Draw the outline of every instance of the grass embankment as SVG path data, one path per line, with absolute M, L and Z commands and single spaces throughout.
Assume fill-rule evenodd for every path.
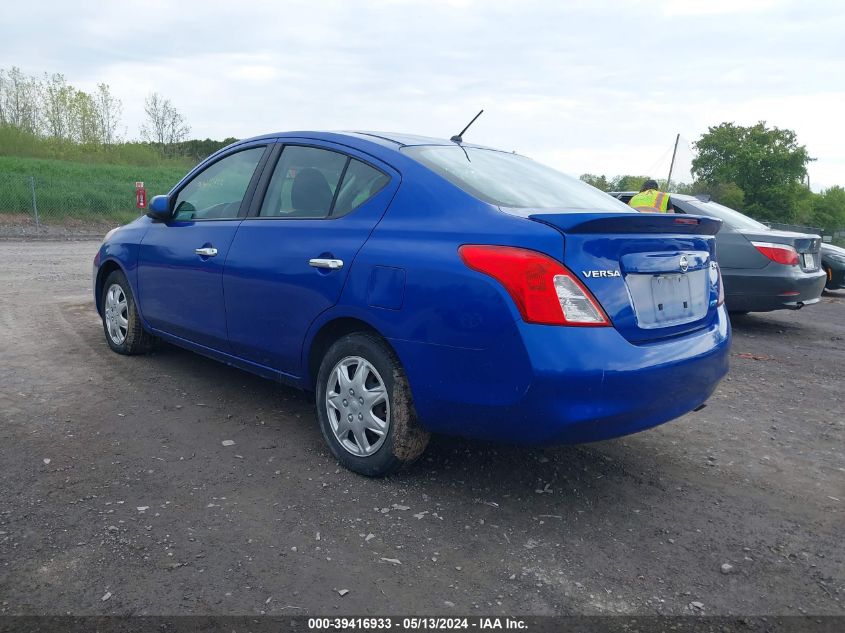
M 143 180 L 149 197 L 168 191 L 197 162 L 187 157 L 165 157 L 160 150 L 146 143 L 130 142 L 107 145 L 78 144 L 66 140 L 43 138 L 9 126 L 0 126 L 0 223 L 15 224 L 34 222 L 31 179 L 34 179 L 36 202 L 42 224 L 112 223 L 128 221 L 136 217 L 134 182 Z
M 33 215 L 31 179 L 34 179 L 36 201 L 41 223 L 62 223 L 70 219 L 85 222 L 111 221 L 128 222 L 140 213 L 135 207 L 135 181 L 143 181 L 149 197 L 169 191 L 191 166 L 185 161 L 167 161 L 172 164 L 154 166 L 138 166 L 79 160 L 65 160 L 0 156 L 0 222 L 3 215 Z

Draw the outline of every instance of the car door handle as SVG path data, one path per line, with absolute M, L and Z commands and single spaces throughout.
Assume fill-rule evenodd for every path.
M 216 256 L 218 252 L 216 248 L 210 247 L 199 248 L 195 249 L 195 253 L 203 257 L 212 257 Z
M 309 265 L 313 267 L 334 270 L 341 269 L 344 265 L 343 261 L 339 259 L 318 258 L 314 258 L 309 260 Z

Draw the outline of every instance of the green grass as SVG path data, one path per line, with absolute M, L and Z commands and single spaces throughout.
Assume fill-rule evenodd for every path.
M 88 222 L 128 222 L 141 212 L 135 208 L 135 181 L 144 181 L 149 198 L 169 191 L 190 168 L 186 161 L 162 160 L 159 165 L 136 166 L 88 160 L 65 160 L 0 156 L 0 222 L 3 215 L 32 215 L 32 195 L 30 178 L 34 178 L 37 207 L 41 222 L 45 224 L 63 223 L 68 220 Z

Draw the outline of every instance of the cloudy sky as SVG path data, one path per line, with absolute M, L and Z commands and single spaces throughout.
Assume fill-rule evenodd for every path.
M 455 133 L 481 108 L 486 109 L 466 139 L 526 154 L 569 173 L 642 174 L 665 177 L 676 132 L 681 134 L 678 176 L 689 181 L 690 144 L 711 126 L 727 120 L 746 125 L 759 121 L 795 130 L 816 160 L 809 169 L 813 188 L 845 183 L 845 5 L 841 0 L 634 0 L 546 1 L 444 0 L 299 1 L 127 0 L 110 2 L 5 1 L 0 32 L 0 67 L 18 66 L 27 73 L 60 72 L 77 88 L 92 89 L 98 81 L 108 83 L 123 103 L 127 137 L 137 137 L 146 95 L 155 90 L 169 99 L 186 116 L 195 137 L 244 137 L 277 130 L 349 129 L 400 131 L 445 137 Z

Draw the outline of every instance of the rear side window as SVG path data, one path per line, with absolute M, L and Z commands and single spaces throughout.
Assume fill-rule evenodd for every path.
M 453 145 L 440 146 L 417 146 L 401 148 L 408 155 L 473 196 L 491 204 L 503 207 L 556 211 L 595 211 L 636 212 L 628 206 L 609 195 L 583 182 L 520 155 L 491 150 Z
M 390 180 L 388 176 L 380 171 L 356 159 L 351 159 L 346 170 L 335 205 L 331 214 L 333 218 L 345 215 L 371 198 L 383 188 Z
M 382 172 L 358 160 L 336 152 L 313 147 L 287 146 L 283 151 L 272 176 L 259 215 L 271 218 L 302 218 L 319 219 L 346 215 L 371 198 L 389 182 L 390 178 Z
M 711 201 L 706 202 L 698 200 L 684 200 L 683 203 L 687 207 L 687 211 L 692 214 L 699 213 L 708 216 L 717 218 L 721 220 L 728 226 L 735 229 L 762 230 L 770 230 L 767 226 L 735 210 L 715 202 Z

